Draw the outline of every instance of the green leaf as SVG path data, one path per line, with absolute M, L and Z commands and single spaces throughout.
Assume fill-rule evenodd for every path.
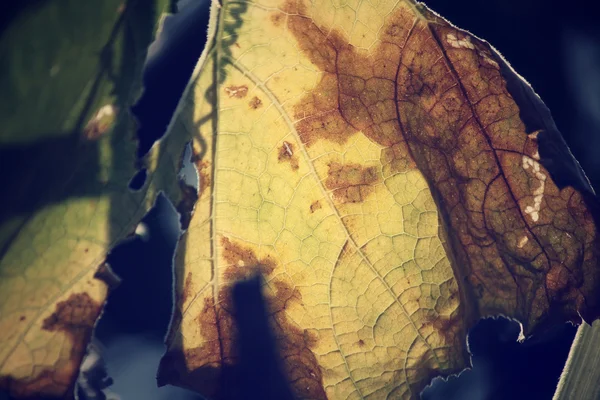
M 116 243 L 134 232 L 137 223 L 154 202 L 161 178 L 153 175 L 159 162 L 173 162 L 165 146 L 157 145 L 147 159 L 149 178 L 141 190 L 132 193 L 127 184 L 136 171 L 135 123 L 128 110 L 141 92 L 141 75 L 148 47 L 153 39 L 160 17 L 169 4 L 167 0 L 137 1 L 106 0 L 102 1 L 48 0 L 21 4 L 0 38 L 0 163 L 3 204 L 0 210 L 0 385 L 17 397 L 68 396 L 95 323 L 111 285 L 117 280 L 104 261 L 107 253 Z M 165 170 L 173 172 L 164 181 L 170 184 L 161 188 L 177 187 L 175 164 Z

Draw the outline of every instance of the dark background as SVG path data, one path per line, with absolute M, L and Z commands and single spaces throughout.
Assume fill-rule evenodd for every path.
M 425 3 L 456 25 L 490 42 L 534 88 L 551 110 L 557 125 L 596 189 L 600 188 L 600 35 L 598 15 L 591 7 L 591 1 L 520 0 L 430 0 Z M 197 399 L 201 397 L 181 389 L 168 387 L 157 389 L 154 377 L 163 348 L 162 341 L 167 328 L 172 307 L 172 273 L 170 265 L 178 233 L 178 215 L 166 199 L 159 198 L 157 206 L 143 219 L 150 233 L 146 240 L 137 238 L 119 246 L 110 254 L 108 261 L 124 281 L 112 294 L 95 333 L 114 383 L 111 390 L 124 400 Z M 421 396 L 427 400 L 551 399 L 575 332 L 575 327 L 566 324 L 543 336 L 530 339 L 521 344 L 515 342 L 519 332 L 519 324 L 503 319 L 480 321 L 470 332 L 469 339 L 474 368 L 446 381 L 438 380 Z M 144 154 L 155 140 L 163 134 L 204 45 L 208 5 L 207 0 L 181 0 L 179 13 L 167 20 L 163 34 L 150 48 L 144 80 L 145 92 L 133 111 L 139 121 L 140 155 Z M 245 399 L 258 398 L 251 389 Z

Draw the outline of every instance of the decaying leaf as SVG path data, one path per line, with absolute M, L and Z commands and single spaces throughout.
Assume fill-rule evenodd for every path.
M 468 366 L 465 333 L 480 317 L 503 314 L 520 321 L 526 336 L 560 321 L 589 322 L 598 317 L 598 270 L 597 204 L 586 178 L 559 135 L 547 109 L 531 89 L 489 44 L 454 26 L 415 1 L 352 2 L 289 0 L 259 0 L 250 2 L 225 1 L 213 4 L 210 42 L 172 125 L 171 134 L 184 130 L 189 133 L 202 179 L 197 202 L 176 256 L 177 304 L 168 339 L 168 350 L 160 365 L 159 382 L 187 386 L 211 398 L 235 397 L 240 383 L 237 315 L 231 294 L 235 283 L 262 273 L 269 321 L 285 374 L 297 399 L 416 398 L 433 376 L 453 374 Z
M 86 347 L 110 286 L 117 281 L 104 261 L 108 250 L 117 242 L 133 232 L 137 223 L 154 202 L 159 186 L 169 193 L 177 189 L 176 168 L 179 158 L 160 142 L 147 159 L 150 177 L 142 190 L 132 193 L 127 184 L 135 172 L 136 156 L 135 125 L 127 110 L 140 94 L 142 69 L 147 48 L 153 38 L 158 19 L 166 9 L 168 1 L 89 1 L 51 0 L 14 6 L 20 11 L 8 27 L 3 27 L 0 38 L 0 161 L 2 197 L 0 211 L 0 386 L 16 398 L 69 397 Z M 153 174 L 161 163 L 166 165 L 164 177 Z M 181 153 L 183 142 L 174 147 Z

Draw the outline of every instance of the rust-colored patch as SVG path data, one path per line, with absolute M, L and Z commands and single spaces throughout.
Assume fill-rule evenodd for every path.
M 357 343 L 359 347 L 364 347 L 365 345 L 365 344 L 364 340 L 360 339 Z
M 334 199 L 342 203 L 355 203 L 364 201 L 367 196 L 373 189 L 372 185 L 378 181 L 379 175 L 376 167 L 366 167 L 359 164 L 342 164 L 335 162 L 329 164 L 328 175 L 325 184 L 326 188 L 333 191 Z
M 199 177 L 199 181 L 198 198 L 201 198 L 207 188 L 209 188 L 211 184 L 210 169 L 210 163 L 207 161 L 199 161 L 195 163 L 198 173 Z
M 255 96 L 250 100 L 249 104 L 250 108 L 255 110 L 261 107 L 262 105 L 262 100 L 256 96 Z
M 278 157 L 278 162 L 286 162 L 290 164 L 292 170 L 298 170 L 299 166 L 298 158 L 295 152 L 295 146 L 291 143 L 284 141 L 279 148 Z
M 77 293 L 70 296 L 67 300 L 57 303 L 55 311 L 43 321 L 42 329 L 54 332 L 61 332 L 67 336 L 71 346 L 71 351 L 68 360 L 61 360 L 50 370 L 37 371 L 37 376 L 31 379 L 19 381 L 7 376 L 0 377 L 0 387 L 7 389 L 12 396 L 20 398 L 37 398 L 42 393 L 48 396 L 59 398 L 68 398 L 73 389 L 73 381 L 80 365 L 92 333 L 95 322 L 101 311 L 101 305 L 96 302 L 86 293 Z
M 43 321 L 42 329 L 49 331 L 64 331 L 65 333 L 72 334 L 80 333 L 80 330 L 92 329 L 96 319 L 100 311 L 100 306 L 86 293 L 79 293 L 77 294 L 72 294 L 67 300 L 57 303 L 55 312 Z
M 313 213 L 317 210 L 322 208 L 322 206 L 319 200 L 316 200 L 312 202 L 310 206 L 310 212 Z
M 274 26 L 279 27 L 281 26 L 283 21 L 285 17 L 281 12 L 275 12 L 270 15 L 270 20 Z
M 193 272 L 189 271 L 185 279 L 183 289 L 183 293 L 180 299 L 181 305 L 185 304 L 187 300 L 193 297 L 192 280 L 192 273 Z
M 198 200 L 205 193 L 206 189 L 210 187 L 212 182 L 211 179 L 211 165 L 209 161 L 203 160 L 201 159 L 201 155 L 196 151 L 195 147 L 192 147 L 193 155 L 192 153 L 191 162 L 194 163 L 199 177 Z
M 232 300 L 232 289 L 234 283 L 248 278 L 259 272 L 267 276 L 271 274 L 277 265 L 270 257 L 259 259 L 251 248 L 236 243 L 224 236 L 221 240 L 221 253 L 226 265 L 223 275 L 224 282 L 216 296 L 217 302 L 212 297 L 205 300 L 203 309 L 196 319 L 206 342 L 200 347 L 186 350 L 185 354 L 173 350 L 162 359 L 159 377 L 159 384 L 173 383 L 191 388 L 211 398 L 232 398 L 240 380 L 237 369 L 239 359 L 237 353 L 237 332 L 235 312 Z M 322 381 L 322 374 L 317 360 L 311 349 L 318 343 L 318 332 L 303 329 L 288 320 L 285 310 L 292 303 L 302 304 L 302 297 L 299 291 L 288 283 L 273 277 L 269 282 L 274 291 L 266 297 L 268 317 L 284 368 L 293 390 L 297 398 L 326 399 Z
M 250 278 L 258 273 L 268 275 L 272 273 L 276 266 L 274 261 L 269 257 L 259 260 L 250 248 L 235 243 L 226 237 L 222 237 L 221 241 L 222 249 L 222 255 L 227 264 L 226 270 L 223 275 L 225 282 L 231 283 Z
M 21 316 L 20 316 L 19 320 L 21 321 L 25 321 L 26 319 L 27 318 L 23 315 Z
M 390 146 L 403 140 L 400 129 L 396 107 L 395 80 L 400 54 L 399 45 L 413 23 L 405 15 L 396 15 L 390 20 L 398 25 L 394 37 L 384 33 L 381 40 L 391 42 L 379 46 L 378 54 L 370 56 L 350 45 L 339 31 L 322 29 L 309 18 L 302 2 L 290 0 L 283 9 L 289 14 L 287 26 L 297 40 L 301 50 L 322 72 L 321 78 L 316 88 L 302 99 L 294 108 L 294 117 L 297 121 L 296 128 L 301 139 L 308 147 L 317 140 L 324 139 L 343 144 L 354 134 L 361 132 L 377 143 L 386 146 Z
M 240 99 L 246 97 L 246 96 L 248 92 L 248 88 L 246 85 L 234 86 L 236 85 L 233 85 L 229 86 L 224 89 L 227 95 L 231 98 L 238 98 Z

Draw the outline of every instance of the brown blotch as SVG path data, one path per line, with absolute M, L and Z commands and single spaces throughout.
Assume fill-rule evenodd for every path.
M 361 132 L 376 143 L 386 146 L 390 146 L 403 140 L 400 129 L 396 107 L 395 78 L 400 57 L 400 49 L 398 45 L 407 34 L 410 24 L 396 26 L 393 38 L 383 37 L 381 41 L 392 40 L 394 42 L 381 44 L 376 55 L 371 56 L 349 44 L 345 36 L 336 30 L 322 29 L 309 18 L 302 2 L 289 0 L 283 10 L 288 13 L 287 26 L 295 37 L 301 50 L 322 73 L 316 88 L 305 96 L 293 108 L 297 131 L 303 143 L 309 146 L 319 139 L 323 139 L 343 144 L 354 134 Z
M 294 151 L 295 149 L 294 145 L 286 141 L 285 140 L 279 148 L 278 157 L 278 162 L 286 162 L 290 164 L 292 170 L 298 170 L 299 164 L 298 158 Z
M 86 293 L 73 294 L 66 300 L 57 303 L 55 311 L 42 322 L 42 330 L 54 332 L 61 332 L 66 335 L 72 347 L 68 359 L 61 359 L 49 370 L 36 371 L 36 376 L 31 379 L 23 380 L 17 380 L 9 376 L 0 376 L 0 387 L 8 389 L 11 395 L 20 398 L 38 398 L 42 394 L 56 398 L 68 398 L 73 389 L 73 380 L 76 375 L 84 355 L 86 347 L 90 340 L 95 322 L 101 311 L 101 305 L 95 301 Z
M 259 273 L 264 275 L 268 275 L 272 273 L 276 266 L 274 261 L 269 257 L 259 260 L 251 249 L 233 242 L 228 237 L 222 237 L 221 241 L 222 249 L 222 256 L 225 261 L 227 266 L 224 274 L 225 282 L 234 282 L 247 279 Z
M 26 319 L 27 318 L 23 315 L 21 316 L 20 316 L 19 320 L 21 321 L 25 321 Z
M 334 199 L 342 203 L 353 203 L 362 202 L 373 190 L 373 184 L 379 180 L 379 174 L 376 166 L 366 167 L 356 163 L 346 164 L 342 164 L 335 162 L 329 164 L 328 174 L 325 184 L 326 188 L 333 191 Z
M 234 86 L 236 85 L 233 85 L 229 86 L 224 89 L 227 95 L 231 98 L 241 98 L 239 99 L 246 97 L 246 96 L 248 92 L 248 88 L 246 85 Z
M 201 159 L 201 154 L 196 151 L 195 147 L 192 147 L 193 155 L 192 153 L 191 162 L 195 164 L 196 169 L 199 176 L 198 198 L 201 198 L 207 188 L 211 187 L 211 166 L 210 162 Z
M 208 397 L 221 398 L 235 398 L 240 379 L 237 367 L 239 360 L 236 341 L 237 329 L 232 293 L 233 283 L 250 277 L 258 272 L 268 276 L 273 273 L 276 266 L 274 260 L 269 257 L 259 259 L 251 248 L 234 242 L 224 236 L 221 240 L 221 254 L 227 265 L 223 274 L 224 282 L 216 295 L 217 301 L 212 297 L 205 299 L 204 306 L 196 320 L 206 341 L 202 346 L 182 352 L 174 350 L 169 352 L 161 361 L 159 372 L 159 384 L 173 383 L 195 390 Z M 318 332 L 301 328 L 289 320 L 285 311 L 292 303 L 302 304 L 302 297 L 300 292 L 288 283 L 278 278 L 271 278 L 268 285 L 275 289 L 265 296 L 269 321 L 284 369 L 293 391 L 297 398 L 326 399 L 320 367 L 312 350 L 319 340 Z
M 283 14 L 279 12 L 275 12 L 270 15 L 270 19 L 273 25 L 277 27 L 281 26 L 283 21 L 285 17 L 284 14 Z
M 315 201 L 311 203 L 310 208 L 310 212 L 313 213 L 317 210 L 322 208 L 322 206 L 319 200 L 315 200 Z
M 210 187 L 211 183 L 210 172 L 210 163 L 206 161 L 199 161 L 195 163 L 199 177 L 198 198 L 202 197 L 203 193 L 205 192 L 206 188 Z
M 381 157 L 381 162 L 383 166 L 383 173 L 384 177 L 388 177 L 392 175 L 416 169 L 416 165 L 410 153 L 407 143 L 402 141 L 382 150 Z
M 358 344 L 359 347 L 361 347 L 365 346 L 365 344 L 364 340 L 360 339 L 357 344 Z
M 255 110 L 261 107 L 262 106 L 262 102 L 261 99 L 256 96 L 254 96 L 249 103 L 250 108 L 254 109 Z
M 86 293 L 79 293 L 77 294 L 72 294 L 67 300 L 57 303 L 55 312 L 43 321 L 42 329 L 49 331 L 63 331 L 71 335 L 79 334 L 81 330 L 92 329 L 100 311 L 100 305 L 96 302 Z
M 181 297 L 180 299 L 181 305 L 185 304 L 187 300 L 193 296 L 192 281 L 192 273 L 190 270 L 187 275 L 184 282 L 183 292 Z

